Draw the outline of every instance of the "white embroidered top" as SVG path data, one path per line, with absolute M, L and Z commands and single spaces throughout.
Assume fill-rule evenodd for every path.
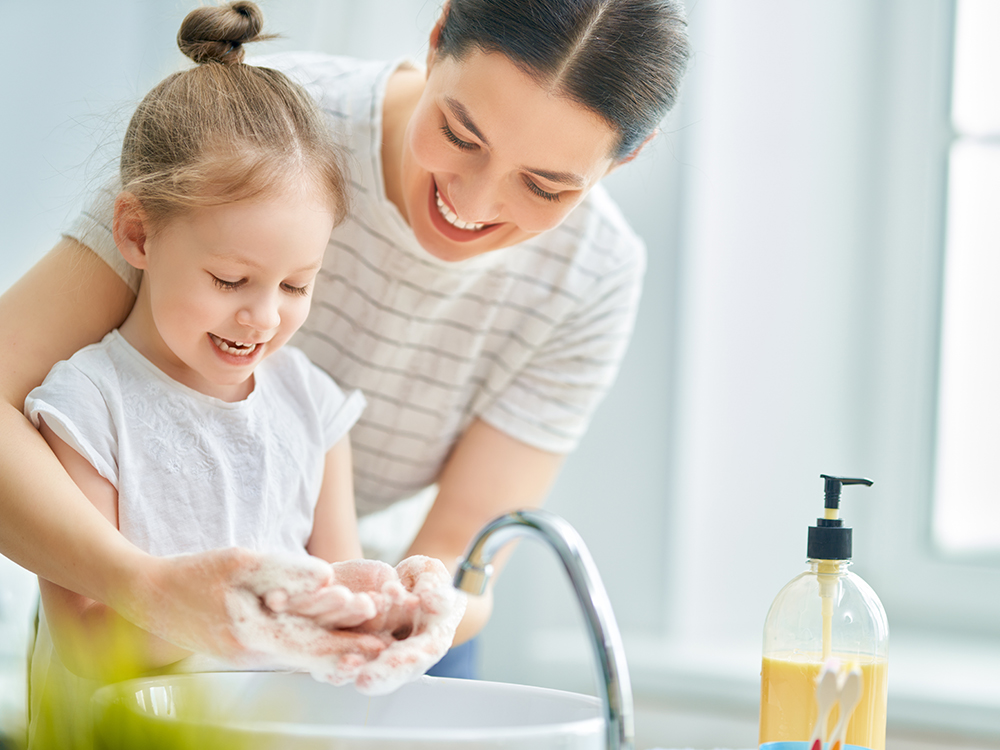
M 158 556 L 235 546 L 265 551 L 305 554 L 322 479 L 326 452 L 347 433 L 364 408 L 364 397 L 357 391 L 347 395 L 300 351 L 288 346 L 277 351 L 255 368 L 255 389 L 242 401 L 230 403 L 199 393 L 169 378 L 131 346 L 117 330 L 54 367 L 44 382 L 26 397 L 25 413 L 37 427 L 40 417 L 64 441 L 87 459 L 118 491 L 119 527 L 123 535 L 143 550 Z

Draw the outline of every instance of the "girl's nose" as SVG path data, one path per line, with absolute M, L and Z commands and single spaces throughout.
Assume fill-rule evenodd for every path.
M 249 301 L 237 312 L 237 321 L 240 325 L 248 327 L 260 332 L 270 331 L 278 327 L 280 323 L 280 317 L 277 300 L 273 294 L 262 294 Z

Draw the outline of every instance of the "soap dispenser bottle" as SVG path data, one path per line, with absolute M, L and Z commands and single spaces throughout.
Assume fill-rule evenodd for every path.
M 885 610 L 871 587 L 849 569 L 852 553 L 852 531 L 838 515 L 842 485 L 872 485 L 872 480 L 821 475 L 825 482 L 824 515 L 808 530 L 807 569 L 787 584 L 776 596 L 766 617 L 763 641 L 759 742 L 808 741 L 817 722 L 816 681 L 823 663 L 835 656 L 844 670 L 857 666 L 862 671 L 863 694 L 849 722 L 845 743 L 873 750 L 884 750 L 886 717 L 888 628 Z M 827 737 L 839 718 L 835 707 L 821 736 Z

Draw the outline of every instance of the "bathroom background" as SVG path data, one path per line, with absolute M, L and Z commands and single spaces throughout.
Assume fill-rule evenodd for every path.
M 649 271 L 636 334 L 616 387 L 598 412 L 587 439 L 567 464 L 547 506 L 576 525 L 597 561 L 622 628 L 637 705 L 637 748 L 755 746 L 761 630 L 771 598 L 804 566 L 806 528 L 820 512 L 822 472 L 870 476 L 874 487 L 846 492 L 842 513 L 855 528 L 855 570 L 879 592 L 891 624 L 889 749 L 1000 748 L 1000 512 L 993 472 L 1000 449 L 997 285 L 1000 281 L 1000 100 L 999 5 L 989 0 L 843 0 L 839 2 L 687 0 L 694 53 L 680 104 L 653 145 L 606 182 L 649 248 Z M 10 285 L 46 251 L 103 173 L 134 102 L 181 61 L 173 35 L 192 2 L 177 0 L 1 1 L 6 39 L 0 46 L 0 228 L 0 290 Z M 592 656 L 565 576 L 549 551 L 526 540 L 499 581 L 495 614 L 482 640 L 485 678 L 593 692 Z M 260 0 L 270 29 L 285 35 L 261 50 L 305 48 L 364 57 L 423 56 L 438 0 Z M 0 734 L 17 732 L 23 709 L 23 657 L 33 580 L 0 557 Z

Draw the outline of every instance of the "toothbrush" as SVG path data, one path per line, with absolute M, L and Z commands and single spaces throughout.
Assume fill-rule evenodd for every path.
M 830 750 L 841 750 L 845 743 L 848 723 L 861 698 L 863 689 L 862 682 L 862 674 L 859 667 L 855 666 L 847 673 L 840 691 L 840 715 L 837 723 L 830 737 L 832 744 Z
M 840 664 L 838 659 L 834 657 L 827 660 L 823 665 L 817 678 L 816 699 L 818 706 L 818 717 L 809 744 L 809 750 L 822 750 L 822 743 L 829 715 L 838 698 L 839 693 L 838 676 Z

